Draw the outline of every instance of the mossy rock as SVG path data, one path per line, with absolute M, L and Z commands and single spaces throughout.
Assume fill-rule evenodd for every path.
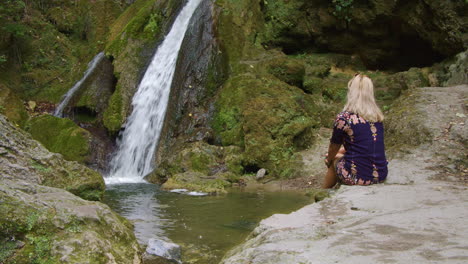
M 343 104 L 345 102 L 348 89 L 347 86 L 348 81 L 351 79 L 353 75 L 345 73 L 332 73 L 323 80 L 322 86 L 322 95 L 328 99 Z
M 112 134 L 117 134 L 125 122 L 127 117 L 130 113 L 132 98 L 137 89 L 141 78 L 152 57 L 154 50 L 157 45 L 157 41 L 161 39 L 169 26 L 172 19 L 183 2 L 180 0 L 166 0 L 162 1 L 150 0 L 138 0 L 129 7 L 116 21 L 111 27 L 105 50 L 107 56 L 114 58 L 113 62 L 114 68 L 114 74 L 117 79 L 116 89 L 108 101 L 108 105 L 103 114 L 103 124 Z
M 305 68 L 303 64 L 300 60 L 296 60 L 285 56 L 270 60 L 267 64 L 268 72 L 276 77 L 282 81 L 294 86 L 302 87 L 304 80 Z
M 85 162 L 88 161 L 90 153 L 90 148 L 91 136 L 89 132 L 78 126 L 72 121 L 68 119 L 55 117 L 50 115 L 40 115 L 42 116 L 35 117 L 30 120 L 27 125 L 27 130 L 33 137 L 35 139 L 42 143 L 46 148 L 53 152 L 59 153 L 63 155 L 65 159 L 73 161 Z
M 0 184 L 0 209 L 2 213 L 0 217 L 0 262 L 5 263 L 47 263 L 51 264 L 66 263 L 139 263 L 140 249 L 132 230 L 132 225 L 124 218 L 111 211 L 109 207 L 103 204 L 83 200 L 66 191 L 60 189 L 23 182 L 17 182 L 1 179 Z
M 424 125 L 424 119 L 420 118 L 424 115 L 420 112 L 421 110 L 416 106 L 419 104 L 429 103 L 423 101 L 426 100 L 417 94 L 421 92 L 417 90 L 409 90 L 404 92 L 400 98 L 394 102 L 385 120 L 385 132 L 386 136 L 385 141 L 386 146 L 391 150 L 398 150 L 421 145 L 419 144 L 430 142 L 433 137 L 433 132 L 428 127 Z
M 322 189 L 308 189 L 305 195 L 311 198 L 314 202 L 318 202 L 330 197 L 328 190 Z
M 6 137 L 0 137 L 0 144 L 2 147 L 2 155 L 0 155 L 0 173 L 4 179 L 19 180 L 27 182 L 65 189 L 85 199 L 92 200 L 100 200 L 104 194 L 105 185 L 102 177 L 99 173 L 84 166 L 74 161 L 68 161 L 64 159 L 62 155 L 49 152 L 46 148 L 37 141 L 33 139 L 31 135 L 8 122 L 4 116 L 0 114 L 0 133 Z
M 231 72 L 236 73 L 240 72 L 245 65 L 238 63 L 242 60 L 249 60 L 263 53 L 263 48 L 258 41 L 258 33 L 263 26 L 264 22 L 260 5 L 257 0 L 236 1 L 228 0 L 220 0 L 214 2 L 220 9 L 219 15 L 216 20 L 216 36 L 220 43 L 221 49 L 225 56 L 230 67 Z
M 160 162 L 155 170 L 144 179 L 154 183 L 163 183 L 171 179 L 174 176 L 189 171 L 203 174 L 206 177 L 224 178 L 221 174 L 228 172 L 237 175 L 243 174 L 242 157 L 238 147 L 233 146 L 225 147 L 210 145 L 204 142 L 194 142 L 189 144 L 181 144 L 183 145 L 175 148 L 176 150 L 169 154 Z
M 24 127 L 27 120 L 29 116 L 20 98 L 4 85 L 0 84 L 0 113 L 6 116 L 12 122 L 22 128 Z
M 213 126 L 223 145 L 233 145 L 241 147 L 244 151 L 242 163 L 243 167 L 252 167 L 265 168 L 279 176 L 293 175 L 295 173 L 286 173 L 288 169 L 286 163 L 291 160 L 295 151 L 299 148 L 303 148 L 304 144 L 295 145 L 295 138 L 301 137 L 305 134 L 313 135 L 312 129 L 320 122 L 314 114 L 316 110 L 315 102 L 312 97 L 296 87 L 290 86 L 279 80 L 270 78 L 266 75 L 243 74 L 229 79 L 221 90 L 216 105 L 217 109 L 213 121 Z M 312 144 L 312 142 L 306 142 L 305 145 Z
M 193 191 L 199 191 L 209 193 L 224 193 L 226 192 L 225 188 L 232 185 L 226 180 L 221 178 L 210 178 L 206 175 L 199 172 L 189 171 L 183 173 L 177 174 L 168 179 L 162 186 L 165 189 L 187 189 Z

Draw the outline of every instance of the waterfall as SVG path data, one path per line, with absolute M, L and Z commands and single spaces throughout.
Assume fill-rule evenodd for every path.
M 79 90 L 82 85 L 88 78 L 93 72 L 94 70 L 98 65 L 104 58 L 105 57 L 104 52 L 100 52 L 89 62 L 88 67 L 83 76 L 63 97 L 61 102 L 59 104 L 55 110 L 53 115 L 57 117 L 63 117 L 63 111 L 75 93 Z
M 110 174 L 105 178 L 106 184 L 129 182 L 141 182 L 145 180 L 142 178 L 153 170 L 154 155 L 157 146 L 163 123 L 169 98 L 170 90 L 175 70 L 178 53 L 190 20 L 194 12 L 201 0 L 189 0 L 180 12 L 173 24 L 171 29 L 157 50 L 139 85 L 138 89 L 133 98 L 132 102 L 133 110 L 131 114 L 128 118 L 121 139 L 118 143 L 118 149 L 110 164 Z

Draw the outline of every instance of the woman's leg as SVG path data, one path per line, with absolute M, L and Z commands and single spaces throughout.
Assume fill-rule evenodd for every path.
M 326 189 L 331 188 L 336 184 L 337 180 L 335 168 L 334 164 L 328 168 L 322 187 L 322 188 Z
M 345 150 L 343 147 L 341 147 L 334 160 L 332 166 L 329 167 L 326 174 L 322 187 L 322 188 L 326 189 L 331 188 L 336 184 L 337 180 L 336 169 L 336 165 L 339 159 L 340 159 L 344 156 Z

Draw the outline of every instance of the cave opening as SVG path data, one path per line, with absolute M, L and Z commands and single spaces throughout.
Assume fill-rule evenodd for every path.
M 254 164 L 245 164 L 247 165 L 243 165 L 244 172 L 242 173 L 247 174 L 255 174 L 261 169 L 258 165 Z
M 77 123 L 94 123 L 96 120 L 97 116 L 97 112 L 85 106 L 77 106 L 72 108 L 72 115 L 73 120 Z
M 401 28 L 389 30 L 388 35 L 377 38 L 373 36 L 368 36 L 355 32 L 348 32 L 349 34 L 337 31 L 324 32 L 323 35 L 330 34 L 330 37 L 323 38 L 318 41 L 312 38 L 306 39 L 302 36 L 295 36 L 285 33 L 281 42 L 272 43 L 268 48 L 280 48 L 286 55 L 295 55 L 315 53 L 331 53 L 351 55 L 358 55 L 361 59 L 365 67 L 370 70 L 378 70 L 398 72 L 399 71 L 405 71 L 413 67 L 428 67 L 434 64 L 442 61 L 447 57 L 434 49 L 429 41 L 424 39 L 416 32 L 410 29 L 401 30 Z M 339 45 L 332 43 L 340 40 L 341 37 L 342 41 Z

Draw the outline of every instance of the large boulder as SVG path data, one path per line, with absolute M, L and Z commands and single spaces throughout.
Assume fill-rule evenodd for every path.
M 85 162 L 89 162 L 90 151 L 91 135 L 88 131 L 80 127 L 69 119 L 56 117 L 51 115 L 41 115 L 30 119 L 27 124 L 27 130 L 32 136 L 36 140 L 40 141 L 49 151 L 62 154 L 65 159 L 72 161 Z
M 10 180 L 4 178 L 0 180 L 0 211 L 0 242 L 2 246 L 2 251 L 0 255 L 0 263 L 103 263 L 116 263 L 135 264 L 140 263 L 140 249 L 132 230 L 132 225 L 126 220 L 115 213 L 106 205 L 96 202 L 85 201 L 65 190 L 44 186 L 19 180 Z
M 0 115 L 0 172 L 3 178 L 13 180 L 24 180 L 31 183 L 45 185 L 65 189 L 85 199 L 92 200 L 98 200 L 102 197 L 105 187 L 104 182 L 100 174 L 76 162 L 68 161 L 64 160 L 61 155 L 52 153 L 36 141 L 27 133 L 11 124 L 4 116 Z

